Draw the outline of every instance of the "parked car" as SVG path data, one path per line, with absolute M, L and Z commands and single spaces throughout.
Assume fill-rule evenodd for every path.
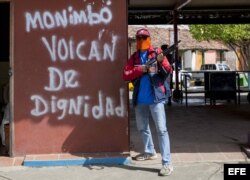
M 205 64 L 201 65 L 200 71 L 201 70 L 205 70 L 220 71 L 230 71 L 230 67 L 226 64 L 222 64 L 216 63 L 218 64 Z
M 205 72 L 208 71 L 229 71 L 231 70 L 229 66 L 227 64 L 217 63 L 215 64 L 205 64 L 201 65 L 200 71 L 202 72 L 196 72 L 192 74 L 192 77 L 194 81 L 195 85 L 201 85 L 204 81 L 204 70 Z

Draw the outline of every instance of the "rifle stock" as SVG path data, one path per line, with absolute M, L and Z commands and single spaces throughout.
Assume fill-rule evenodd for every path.
M 163 51 L 163 53 L 165 56 L 169 54 L 173 51 L 175 50 L 175 49 L 181 41 L 180 39 L 176 44 L 171 45 L 170 47 Z

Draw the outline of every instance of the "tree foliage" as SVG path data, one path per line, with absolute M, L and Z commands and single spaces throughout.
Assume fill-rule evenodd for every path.
M 245 67 L 246 69 L 250 69 L 250 24 L 236 24 L 238 25 L 233 24 L 227 25 L 218 24 L 214 25 L 191 25 L 190 27 L 190 31 L 193 37 L 198 40 L 200 41 L 205 40 L 215 40 L 220 41 L 226 44 L 232 48 L 236 54 L 238 58 L 238 59 L 242 59 L 241 63 L 242 67 Z

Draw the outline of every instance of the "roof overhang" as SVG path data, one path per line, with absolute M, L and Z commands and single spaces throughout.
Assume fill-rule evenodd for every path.
M 134 0 L 128 0 L 128 25 L 145 24 L 173 24 L 173 17 L 174 11 L 177 15 L 177 20 L 178 24 L 243 24 L 250 23 L 250 0 L 192 0 Z

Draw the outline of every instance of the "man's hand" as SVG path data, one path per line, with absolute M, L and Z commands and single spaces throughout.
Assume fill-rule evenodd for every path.
M 151 66 L 148 68 L 148 72 L 151 73 L 157 73 L 157 68 L 155 66 Z
M 157 61 L 160 63 L 163 61 L 164 57 L 163 53 L 159 53 L 161 54 L 157 55 Z
M 146 65 L 141 65 L 143 72 L 148 72 L 148 66 Z

